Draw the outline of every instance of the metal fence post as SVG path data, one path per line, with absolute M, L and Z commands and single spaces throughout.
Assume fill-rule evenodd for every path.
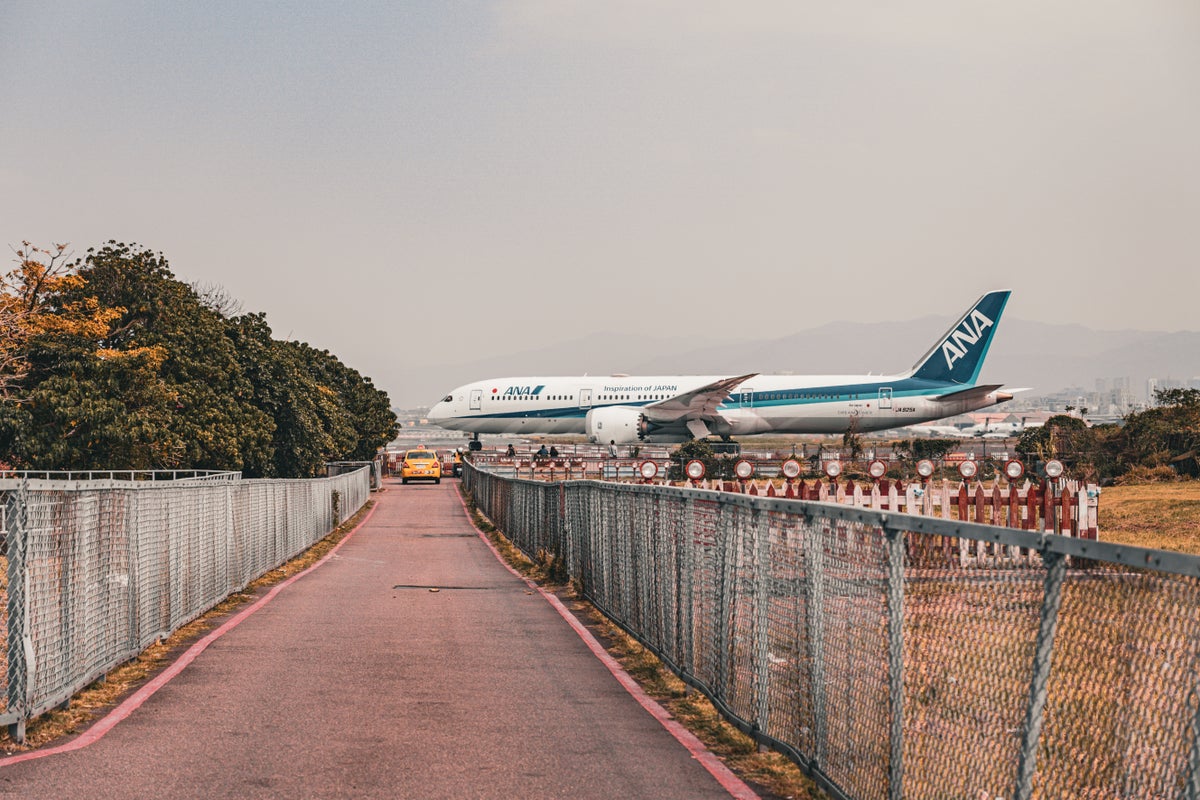
M 761 733 L 768 734 L 770 709 L 769 701 L 770 675 L 769 633 L 770 617 L 769 611 L 771 574 L 769 547 L 769 526 L 763 522 L 764 513 L 757 507 L 751 512 L 751 533 L 754 550 L 754 637 L 754 694 L 756 703 L 754 726 Z
M 735 608 L 736 596 L 735 570 L 736 560 L 736 549 L 738 545 L 737 524 L 740 514 L 738 506 L 726 506 L 719 515 L 717 530 L 721 540 L 716 551 L 720 553 L 720 563 L 716 609 L 719 616 L 716 626 L 715 666 L 716 670 L 714 691 L 719 698 L 727 698 L 730 686 L 730 661 L 733 655 L 731 631 L 732 613 Z
M 1062 597 L 1062 590 L 1066 572 L 1067 558 L 1061 554 L 1047 551 L 1042 553 L 1047 569 L 1043 602 L 1036 644 L 1029 699 L 1018 764 L 1016 788 L 1014 794 L 1015 800 L 1028 800 L 1032 793 L 1032 783 L 1036 768 L 1037 749 L 1039 744 L 1055 637 Z
M 825 574 L 824 557 L 824 537 L 813 527 L 813 515 L 807 511 L 804 515 L 803 553 L 805 565 L 806 615 L 805 623 L 810 662 L 810 684 L 808 688 L 812 699 L 813 725 L 813 741 L 812 760 L 815 765 L 822 765 L 825 757 L 827 724 L 826 719 L 826 690 L 824 656 L 825 603 L 824 578 Z
M 141 545 L 140 527 L 139 523 L 142 500 L 141 493 L 128 491 L 125 495 L 125 512 L 123 516 L 128 551 L 127 594 L 129 627 L 127 643 L 128 648 L 132 651 L 141 649 L 141 587 L 140 583 L 141 575 L 140 563 Z
M 7 573 L 8 593 L 7 602 L 7 713 L 19 715 L 18 720 L 8 726 L 9 735 L 15 742 L 24 743 L 28 705 L 28 680 L 26 658 L 26 638 L 28 606 L 26 601 L 28 594 L 26 562 L 28 539 L 28 479 L 24 479 L 10 500 L 7 538 L 8 558 Z
M 676 562 L 674 566 L 676 586 L 676 625 L 674 649 L 675 655 L 685 680 L 694 674 L 693 630 L 692 612 L 694 607 L 693 586 L 693 577 L 696 570 L 694 536 L 688 533 L 693 530 L 695 516 L 694 497 L 688 496 L 683 502 L 681 530 L 677 532 Z
M 891 719 L 889 777 L 889 799 L 900 800 L 904 797 L 903 784 L 904 769 L 903 754 L 904 734 L 903 669 L 904 571 L 904 537 L 902 531 L 888 525 L 888 516 L 884 515 L 880 521 L 887 539 L 889 566 L 888 587 L 889 679 Z

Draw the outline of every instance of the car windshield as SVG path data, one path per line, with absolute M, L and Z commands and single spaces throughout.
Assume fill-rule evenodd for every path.
M 406 459 L 409 460 L 432 460 L 435 458 L 433 453 L 428 452 L 414 452 L 407 454 Z

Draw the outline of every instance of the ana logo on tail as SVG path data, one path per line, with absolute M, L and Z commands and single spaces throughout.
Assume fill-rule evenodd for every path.
M 962 325 L 954 330 L 943 343 L 941 348 L 948 370 L 952 370 L 955 362 L 965 357 L 970 347 L 979 341 L 985 329 L 994 326 L 994 322 L 978 310 L 974 309 Z

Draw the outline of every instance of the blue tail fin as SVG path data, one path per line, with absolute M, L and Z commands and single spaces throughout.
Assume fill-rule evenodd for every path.
M 997 325 L 1011 292 L 1006 290 L 987 293 L 980 298 L 913 368 L 911 376 L 915 378 L 966 385 L 973 385 L 977 380 L 982 364 L 990 346 Z

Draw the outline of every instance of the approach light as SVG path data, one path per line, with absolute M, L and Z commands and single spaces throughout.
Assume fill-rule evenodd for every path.
M 868 473 L 872 478 L 877 480 L 881 478 L 886 474 L 887 466 L 883 461 L 877 459 L 872 461 L 869 465 L 868 469 Z
M 743 459 L 737 462 L 734 469 L 736 476 L 740 479 L 745 480 L 751 477 L 754 473 L 755 469 L 754 464 L 747 460 Z
M 696 481 L 700 480 L 704 477 L 706 470 L 704 463 L 699 460 L 691 460 L 686 464 L 685 471 L 689 479 Z
M 1021 461 L 1014 459 L 1006 462 L 1004 469 L 1005 473 L 1010 480 L 1015 481 L 1019 479 L 1024 475 L 1025 467 Z
M 932 461 L 927 459 L 923 459 L 917 463 L 916 468 L 918 474 L 923 478 L 929 478 L 934 473 L 934 465 Z
M 647 460 L 640 464 L 639 469 L 641 476 L 646 480 L 651 480 L 657 475 L 659 468 L 656 462 Z
M 835 460 L 825 461 L 823 466 L 825 474 L 832 479 L 836 478 L 841 474 L 842 468 L 840 462 Z
M 782 463 L 781 470 L 785 478 L 789 480 L 797 478 L 800 474 L 802 470 L 801 464 L 796 459 L 788 459 Z
M 1063 465 L 1058 459 L 1052 459 L 1047 461 L 1044 467 L 1046 476 L 1052 479 L 1055 479 L 1061 476 L 1064 470 Z
M 959 463 L 958 470 L 963 479 L 968 480 L 974 477 L 978 470 L 976 462 L 969 459 Z

